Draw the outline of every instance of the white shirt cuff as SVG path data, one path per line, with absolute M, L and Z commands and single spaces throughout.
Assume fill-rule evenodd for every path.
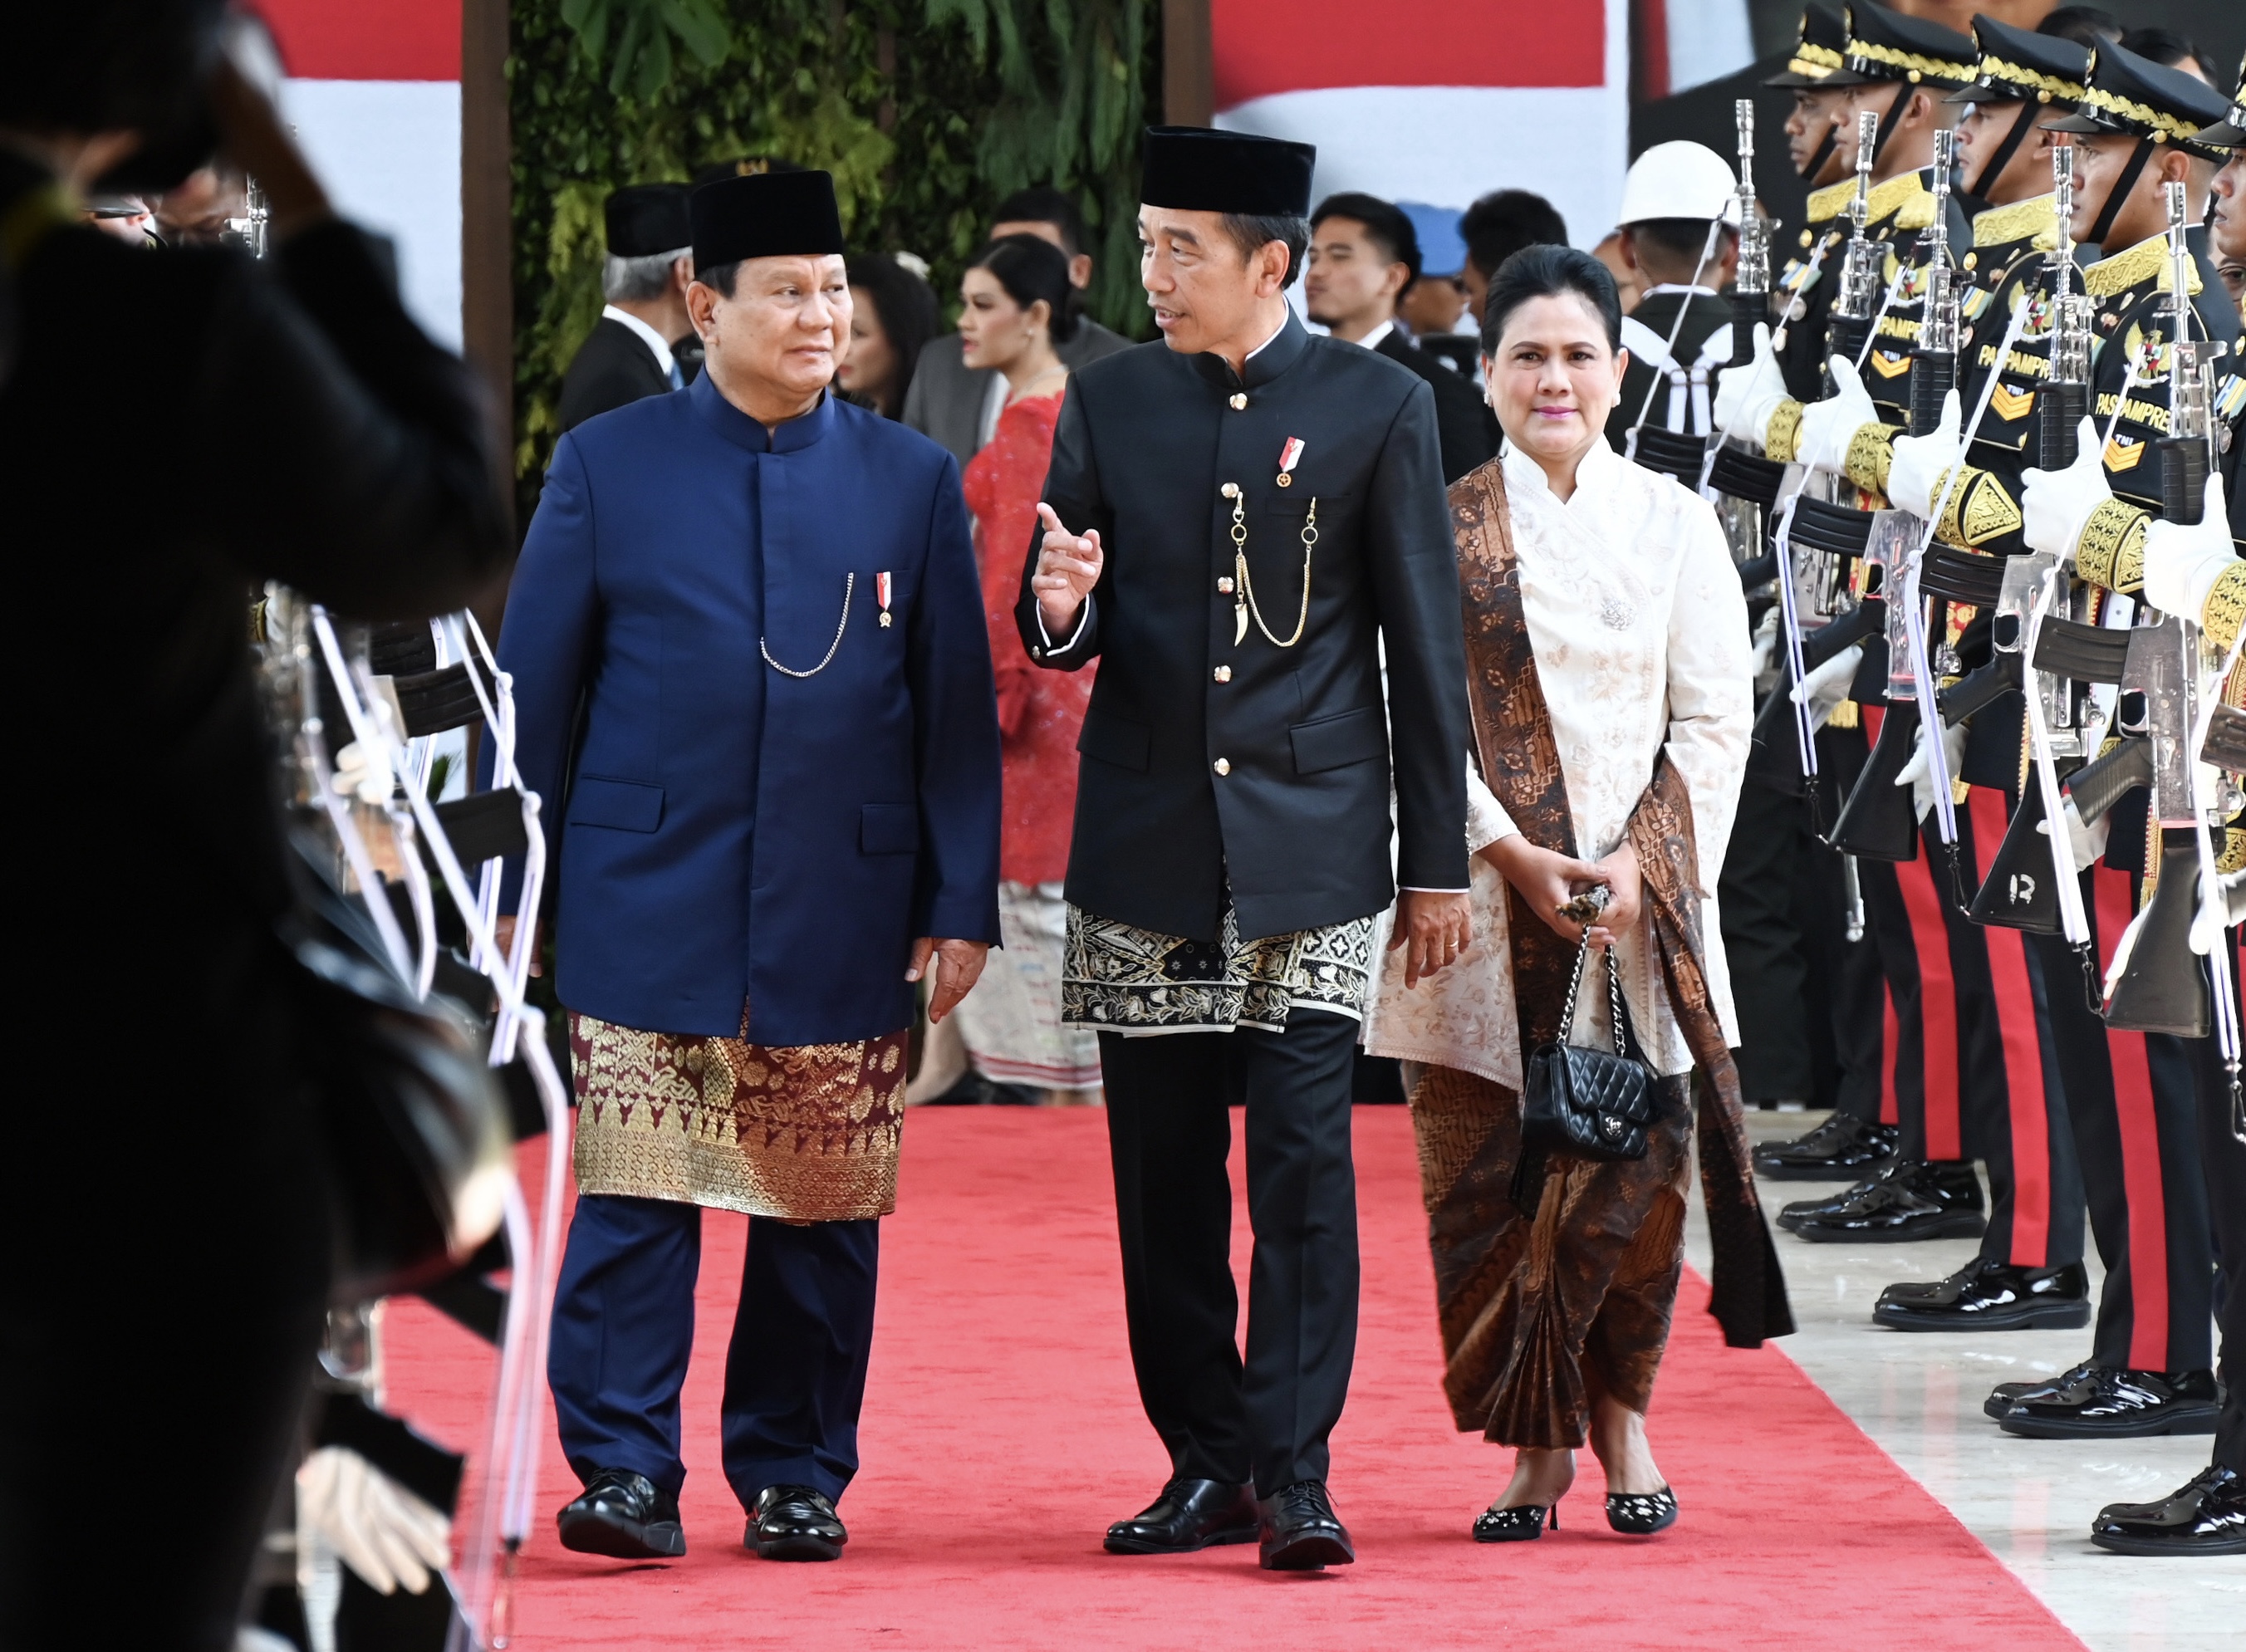
M 1081 604 L 1077 624 L 1065 643 L 1055 645 L 1045 624 L 1041 605 L 1035 605 L 1034 609 L 1040 636 L 1045 640 L 1046 653 L 1065 653 L 1075 648 L 1082 637 L 1092 611 L 1092 598 L 1088 594 Z

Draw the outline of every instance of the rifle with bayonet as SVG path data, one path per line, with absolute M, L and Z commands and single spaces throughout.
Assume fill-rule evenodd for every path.
M 1862 358 L 1882 299 L 1882 244 L 1871 238 L 1868 231 L 1872 170 L 1878 146 L 1879 115 L 1869 111 L 1859 113 L 1854 192 L 1848 211 L 1851 231 L 1828 322 L 1826 354 L 1825 394 L 1835 391 L 1829 367 L 1833 358 L 1844 354 L 1853 364 Z
M 2057 243 L 2047 262 L 2052 277 L 2051 340 L 2047 356 L 2048 377 L 2038 392 L 2038 466 L 2047 472 L 2066 469 L 2077 457 L 2079 425 L 2086 411 L 2093 348 L 2092 302 L 2086 289 L 2080 291 L 2070 224 L 2074 201 L 2074 151 L 2069 146 L 2052 151 Z
M 2125 732 L 2146 738 L 2151 761 L 2152 807 L 2158 846 L 2155 892 L 2120 938 L 2106 984 L 2105 1011 L 2109 1026 L 2195 1038 L 2211 1030 L 2213 1006 L 2206 962 L 2190 948 L 2190 930 L 2206 897 L 2201 877 L 2211 799 L 2193 747 L 2202 684 L 2198 627 L 2181 615 L 2166 615 L 2131 631 L 2119 720 Z M 2212 427 L 2209 391 L 2219 345 L 2191 336 L 2195 317 L 2188 293 L 2194 264 L 2186 237 L 2188 212 L 2183 183 L 2166 185 L 2171 282 L 2169 309 L 2169 434 L 2159 440 L 2163 514 L 2181 525 L 2195 525 L 2202 518 Z

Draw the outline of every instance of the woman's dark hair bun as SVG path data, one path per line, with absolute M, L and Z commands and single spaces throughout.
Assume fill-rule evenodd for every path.
M 1024 233 L 1004 236 L 989 243 L 968 267 L 987 269 L 1024 311 L 1041 300 L 1050 306 L 1050 337 L 1056 346 L 1073 337 L 1079 319 L 1080 298 L 1069 276 L 1069 257 L 1058 248 L 1038 235 Z
M 1526 247 L 1507 257 L 1492 276 L 1487 289 L 1481 334 L 1481 350 L 1486 356 L 1495 356 L 1509 315 L 1531 299 L 1572 294 L 1583 299 L 1601 318 L 1610 349 L 1620 349 L 1622 316 L 1619 296 L 1610 272 L 1592 255 L 1565 245 L 1539 243 Z

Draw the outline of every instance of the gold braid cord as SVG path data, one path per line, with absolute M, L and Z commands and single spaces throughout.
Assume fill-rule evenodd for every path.
M 2022 525 L 2021 512 L 1999 479 L 1987 471 L 1968 466 L 1954 488 L 1950 486 L 1950 473 L 1945 471 L 1936 487 L 1936 498 L 1945 500 L 1937 534 L 1945 543 L 1964 548 L 1973 548 L 2018 529 Z
M 2113 591 L 2134 594 L 2142 582 L 2142 554 L 2149 517 L 2142 508 L 2110 497 L 2094 508 L 2080 533 L 2076 550 L 2077 572 L 2086 581 Z
M 2226 568 L 2216 580 L 2203 604 L 2202 623 L 2206 638 L 2217 648 L 2227 650 L 2232 646 L 2246 620 L 2246 562 L 2241 562 Z
M 1792 463 L 1797 459 L 1800 424 L 1804 410 L 1803 404 L 1789 399 L 1780 404 L 1769 420 L 1766 438 L 1766 456 L 1781 463 Z
M 1850 438 L 1843 465 L 1848 476 L 1860 489 L 1885 497 L 1893 455 L 1892 441 L 1898 432 L 1896 429 L 1875 419 L 1858 427 Z

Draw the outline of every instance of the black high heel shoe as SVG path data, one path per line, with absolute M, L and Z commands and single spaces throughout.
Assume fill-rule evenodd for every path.
M 1533 1540 L 1541 1537 L 1548 1512 L 1552 1530 L 1558 1531 L 1557 1506 L 1530 1506 L 1488 1508 L 1476 1518 L 1472 1533 L 1476 1542 L 1489 1543 Z
M 1648 1535 L 1663 1530 L 1674 1524 L 1678 1515 L 1678 1502 L 1672 1490 L 1665 1485 L 1654 1493 L 1609 1493 L 1606 1499 L 1606 1516 L 1611 1529 L 1623 1534 Z

